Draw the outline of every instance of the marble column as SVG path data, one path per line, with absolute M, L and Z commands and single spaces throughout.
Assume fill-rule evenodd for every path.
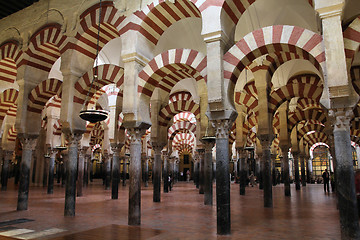
M 197 150 L 199 154 L 199 194 L 204 194 L 204 169 L 205 149 L 197 149 Z
M 78 148 L 79 142 L 82 138 L 82 134 L 80 133 L 69 133 L 71 134 L 66 134 L 66 137 L 68 141 L 68 158 L 65 165 L 66 167 L 66 182 L 65 197 L 64 216 L 75 216 L 75 212 L 76 190 L 76 182 L 77 168 L 78 152 Z
M 89 154 L 85 154 L 84 163 L 84 175 L 83 186 L 86 187 L 88 186 L 89 178 L 90 159 L 90 155 Z
M 19 138 L 22 144 L 22 159 L 20 165 L 20 173 L 19 186 L 18 195 L 17 210 L 19 211 L 23 210 L 27 210 L 28 206 L 28 196 L 29 190 L 30 174 L 30 170 L 32 155 L 34 149 L 36 145 L 37 136 L 19 136 Z
M 119 156 L 122 145 L 114 143 L 111 143 L 111 149 L 113 153 L 112 168 L 112 193 L 111 198 L 114 199 L 118 199 L 118 188 L 120 176 L 120 158 Z
M 141 138 L 144 133 L 145 135 L 145 129 L 131 128 L 127 130 L 130 136 L 130 160 L 129 173 L 130 177 L 129 186 L 129 194 L 128 225 L 140 225 L 141 221 L 141 148 Z
M 271 134 L 266 134 L 268 135 L 260 135 L 259 138 L 261 143 L 262 149 L 263 174 L 263 189 L 264 189 L 263 193 L 264 203 L 264 207 L 271 208 L 273 207 L 272 190 L 272 186 L 271 165 L 271 151 L 270 149 L 273 138 Z
M 129 155 L 128 157 L 127 154 L 123 160 L 123 173 L 122 178 L 123 176 L 122 186 L 126 186 L 127 175 L 128 159 Z
M 239 190 L 240 195 L 245 195 L 246 188 L 247 182 L 247 172 L 246 159 L 246 155 L 245 150 L 241 148 L 237 148 L 239 159 L 239 169 L 240 173 L 239 175 L 240 177 Z
M 300 190 L 300 186 L 299 169 L 299 153 L 293 153 L 294 162 L 295 178 L 295 182 L 296 190 Z
M 280 146 L 280 147 L 282 151 L 282 155 L 283 171 L 284 190 L 285 196 L 291 196 L 290 185 L 289 168 L 288 152 L 289 148 L 288 146 Z
M 163 183 L 164 181 L 163 187 L 163 191 L 164 193 L 168 193 L 169 192 L 168 185 L 168 170 L 169 166 L 168 168 L 169 162 L 168 155 L 166 151 L 163 151 L 164 166 L 163 167 Z
M 159 145 L 152 143 L 152 147 L 154 151 L 154 162 L 152 170 L 153 180 L 153 202 L 160 202 L 161 200 L 161 167 L 162 165 L 161 152 L 164 146 L 165 145 Z
M 305 156 L 306 166 L 306 171 L 307 183 L 311 183 L 311 174 L 310 170 L 309 161 L 311 161 L 310 159 L 306 159 L 306 158 Z M 335 170 L 336 161 L 332 162 L 334 163 L 334 168 Z M 335 160 L 335 156 L 333 159 Z
M 200 161 L 199 156 L 197 156 L 194 162 L 194 169 L 193 180 L 196 187 L 197 188 L 199 188 L 199 175 Z M 186 180 L 186 174 L 184 171 L 184 177 Z
M 11 160 L 13 156 L 13 151 L 9 151 L 5 150 L 3 152 L 3 164 L 1 180 L 1 191 L 5 191 L 7 190 L 7 186 L 9 174 L 9 165 Z
M 360 239 L 359 230 L 359 220 L 357 203 L 354 174 L 352 158 L 352 151 L 350 135 L 350 121 L 353 114 L 351 107 L 350 109 L 344 109 L 330 110 L 330 115 L 334 116 L 334 140 L 336 160 L 336 180 L 337 178 L 336 186 L 338 201 L 338 205 L 340 216 L 340 226 L 342 239 Z
M 307 186 L 306 185 L 307 178 L 306 177 L 305 162 L 305 156 L 303 155 L 298 156 L 300 157 L 301 167 L 301 182 L 303 187 Z
M 85 155 L 88 148 L 89 147 L 85 147 L 87 146 L 81 148 L 81 147 L 77 150 L 79 151 L 78 162 L 78 166 L 77 183 L 77 196 L 83 196 L 83 185 L 84 173 L 84 169 Z
M 259 185 L 259 189 L 263 190 L 264 188 L 264 180 L 263 178 L 264 174 L 264 170 L 265 164 L 264 166 L 263 154 L 261 153 L 256 154 L 258 155 L 259 169 L 259 174 L 257 175 L 258 177 Z
M 45 155 L 44 158 L 43 173 L 43 179 L 42 177 L 43 183 L 43 187 L 47 187 L 48 180 L 48 176 L 49 168 L 50 157 L 49 155 Z
M 104 156 L 105 161 L 104 161 L 105 182 L 105 190 L 109 190 L 110 189 L 111 177 L 111 161 L 112 157 L 111 154 L 105 153 Z
M 145 159 L 144 166 L 145 167 L 144 172 L 144 186 L 147 187 L 148 187 L 149 175 L 149 159 Z
M 217 217 L 217 234 L 222 235 L 230 234 L 231 230 L 230 209 L 230 188 L 229 165 L 229 130 L 232 125 L 232 121 L 223 119 L 224 120 L 212 120 L 211 122 L 216 132 L 216 195 Z
M 276 168 L 275 164 L 276 158 L 276 154 L 271 154 L 272 170 L 272 176 L 273 186 L 276 186 L 277 185 L 277 181 Z
M 213 193 L 212 168 L 213 161 L 212 160 L 212 149 L 214 146 L 215 142 L 215 138 L 213 139 L 203 140 L 205 154 L 204 152 L 204 174 L 203 178 L 204 192 L 204 204 L 207 205 L 213 205 Z
M 53 194 L 54 178 L 54 172 L 55 160 L 57 152 L 57 150 L 53 149 L 51 149 L 50 152 L 49 164 L 49 168 L 48 171 L 49 171 L 48 175 L 48 179 L 47 194 Z

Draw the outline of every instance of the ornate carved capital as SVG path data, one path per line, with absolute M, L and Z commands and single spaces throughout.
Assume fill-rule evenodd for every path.
M 164 148 L 165 144 L 161 143 L 153 142 L 151 144 L 153 151 L 154 149 L 155 154 L 161 154 L 162 149 Z
M 82 133 L 67 133 L 66 132 L 65 137 L 68 142 L 68 146 L 70 147 L 74 147 L 78 148 L 79 143 L 82 137 Z
M 214 141 L 207 141 L 203 143 L 205 149 L 205 153 L 213 152 L 212 151 L 213 146 L 214 148 L 215 143 Z
M 350 131 L 350 121 L 354 114 L 352 108 L 341 108 L 337 109 L 333 109 L 329 110 L 329 116 L 333 118 L 334 131 Z
M 130 136 L 130 144 L 141 144 L 141 137 L 145 134 L 146 130 L 147 129 L 134 128 L 130 128 L 128 129 L 128 133 Z
M 34 150 L 36 146 L 37 140 L 37 136 L 24 135 L 20 135 L 22 136 L 19 136 L 19 139 L 22 145 L 22 149 L 25 150 Z
M 232 125 L 233 121 L 234 120 L 226 119 L 223 119 L 219 120 L 212 120 L 210 121 L 212 125 L 216 132 L 215 134 L 217 139 L 228 138 L 229 136 L 229 131 Z
M 110 144 L 111 148 L 112 152 L 113 152 L 114 156 L 117 156 L 118 157 L 120 153 L 121 149 L 122 148 L 124 144 L 118 143 L 112 143 Z
M 79 152 L 79 158 L 80 156 L 84 158 L 85 158 L 86 153 L 89 147 L 87 146 L 83 146 L 82 148 L 79 144 L 78 154 Z
M 4 160 L 8 160 L 8 161 L 12 159 L 13 155 L 13 152 L 15 151 L 4 150 Z
M 267 149 L 268 150 L 270 149 L 272 142 L 274 138 L 272 134 L 261 134 L 263 135 L 258 135 L 258 139 L 259 139 L 263 150 Z

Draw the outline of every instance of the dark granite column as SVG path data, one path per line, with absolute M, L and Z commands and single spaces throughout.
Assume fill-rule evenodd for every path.
M 104 154 L 104 160 L 105 176 L 105 190 L 109 190 L 110 189 L 111 177 L 111 161 L 112 157 L 111 154 L 105 153 Z
M 213 205 L 213 198 L 212 169 L 213 171 L 212 166 L 213 162 L 212 157 L 212 149 L 214 146 L 215 142 L 215 138 L 207 138 L 206 140 L 204 139 L 202 140 L 204 145 L 204 152 L 205 150 L 204 157 L 204 178 L 203 176 L 204 182 L 203 181 L 204 186 L 204 204 L 207 205 Z
M 239 161 L 239 175 L 240 179 L 239 186 L 240 192 L 239 190 L 240 195 L 245 195 L 246 188 L 247 182 L 247 174 L 246 157 L 246 153 L 244 149 L 242 148 L 237 148 L 239 158 L 238 163 Z
M 53 194 L 54 178 L 54 172 L 55 160 L 57 152 L 57 150 L 53 149 L 51 149 L 50 151 L 49 166 L 48 172 L 49 170 L 48 179 L 47 194 Z
M 299 153 L 295 152 L 293 153 L 294 163 L 295 178 L 295 182 L 296 190 L 300 190 L 300 186 L 299 169 Z
M 113 153 L 112 168 L 112 193 L 111 198 L 114 199 L 118 199 L 118 189 L 120 174 L 120 159 L 119 155 L 122 145 L 114 143 L 111 143 L 111 149 Z
M 90 163 L 89 165 L 90 159 L 90 155 L 86 154 L 85 153 L 84 164 L 84 173 L 83 186 L 86 187 L 88 186 L 89 178 L 89 171 Z
M 301 182 L 303 187 L 307 186 L 306 185 L 307 178 L 306 177 L 305 162 L 305 155 L 302 154 L 298 157 L 300 157 L 301 167 Z
M 336 188 L 338 200 L 338 205 L 340 216 L 340 226 L 342 239 L 360 239 L 358 210 L 357 203 L 354 174 L 352 158 L 352 151 L 350 135 L 350 122 L 353 112 L 351 108 L 349 109 L 342 109 L 330 110 L 330 115 L 334 117 L 334 139 L 336 159 Z
M 47 187 L 48 180 L 48 176 L 49 168 L 50 157 L 49 155 L 45 155 L 44 158 L 43 173 L 43 187 Z
M 5 191 L 7 190 L 7 186 L 9 174 L 9 165 L 11 160 L 13 156 L 13 151 L 9 151 L 5 150 L 3 152 L 3 164 L 1 180 L 2 182 L 1 191 Z
M 310 170 L 309 163 L 310 160 L 306 158 L 305 157 L 306 171 L 306 179 L 307 183 L 311 183 L 311 174 Z M 334 154 L 333 160 L 334 172 L 336 168 L 335 166 L 336 164 L 335 156 Z
M 66 180 L 65 199 L 64 216 L 75 216 L 75 212 L 76 190 L 76 184 L 77 168 L 78 152 L 78 148 L 79 142 L 82 138 L 82 134 L 80 133 L 69 133 L 71 134 L 66 134 L 66 137 L 68 141 L 68 158 L 65 164 L 66 170 Z
M 195 156 L 194 167 L 194 178 L 193 176 L 194 183 L 197 189 L 198 187 L 199 189 L 199 174 L 200 162 L 200 158 L 198 154 Z M 186 180 L 186 174 L 184 171 L 184 177 Z
M 79 153 L 78 160 L 78 166 L 77 183 L 77 195 L 78 197 L 83 195 L 83 185 L 84 173 L 84 169 L 85 155 L 88 148 L 89 147 L 84 146 L 84 147 L 78 149 Z
M 288 146 L 280 146 L 280 147 L 282 151 L 283 172 L 284 190 L 285 196 L 291 196 L 290 185 L 289 168 L 288 152 L 289 148 Z
M 229 130 L 232 125 L 232 121 L 228 120 L 212 120 L 211 122 L 216 132 L 216 195 L 217 217 L 217 234 L 221 235 L 225 235 L 230 234 L 231 230 L 230 209 L 230 188 L 229 165 L 230 158 L 229 153 Z
M 258 156 L 259 166 L 259 172 L 257 176 L 258 178 L 259 185 L 259 189 L 263 190 L 264 188 L 264 178 L 263 180 L 264 172 L 264 166 L 265 166 L 264 164 L 263 155 L 262 153 L 258 153 L 257 156 Z
M 130 136 L 130 159 L 129 174 L 130 178 L 129 185 L 129 197 L 128 220 L 128 225 L 140 225 L 141 221 L 141 149 L 141 138 L 144 133 L 145 135 L 145 129 L 131 128 L 127 130 Z
M 197 149 L 197 150 L 199 154 L 199 194 L 204 194 L 204 167 L 205 149 Z
M 30 174 L 30 169 L 33 150 L 35 148 L 36 144 L 37 136 L 18 136 L 22 144 L 22 159 L 20 165 L 20 173 L 19 186 L 18 195 L 17 210 L 19 211 L 23 210 L 27 210 L 28 206 L 28 194 L 29 190 Z
M 144 166 L 145 166 L 144 173 L 144 186 L 147 187 L 148 187 L 149 173 L 149 159 L 145 159 Z
M 161 198 L 161 167 L 162 165 L 161 152 L 164 146 L 165 145 L 158 145 L 154 143 L 152 143 L 152 147 L 154 151 L 154 162 L 152 170 L 153 180 L 153 202 L 160 202 Z
M 276 165 L 275 167 L 276 154 L 272 153 L 274 154 L 271 154 L 272 170 L 272 176 L 273 186 L 276 186 L 277 184 Z
M 263 193 L 264 203 L 264 207 L 271 208 L 273 207 L 272 190 L 272 185 L 271 164 L 271 151 L 270 149 L 273 138 L 271 134 L 266 135 L 257 136 L 260 140 L 262 148 L 262 152 L 263 172 L 263 185 L 264 189 Z
M 123 173 L 122 178 L 123 176 L 122 186 L 126 186 L 127 174 L 128 160 L 129 156 L 127 155 L 125 155 L 125 158 L 123 160 Z
M 167 151 L 163 151 L 162 153 L 163 153 L 164 164 L 163 165 L 163 183 L 164 181 L 163 187 L 163 191 L 164 193 L 168 193 L 169 192 L 168 187 L 168 169 L 169 161 Z

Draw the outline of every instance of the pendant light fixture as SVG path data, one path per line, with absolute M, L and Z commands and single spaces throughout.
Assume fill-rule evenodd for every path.
M 94 123 L 105 120 L 108 116 L 108 112 L 104 110 L 88 109 L 87 110 L 87 105 L 89 97 L 89 95 L 94 84 L 94 82 L 98 80 L 98 64 L 99 44 L 100 32 L 101 14 L 102 8 L 101 10 L 102 5 L 101 3 L 102 1 L 100 0 L 99 11 L 99 19 L 97 35 L 96 55 L 95 60 L 95 67 L 93 79 L 91 83 L 90 87 L 88 91 L 84 102 L 83 107 L 79 114 L 80 118 L 89 122 Z

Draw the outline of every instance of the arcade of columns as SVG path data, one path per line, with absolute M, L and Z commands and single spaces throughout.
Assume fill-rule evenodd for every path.
M 291 197 L 288 153 L 291 149 L 295 167 L 295 189 L 300 190 L 300 175 L 309 177 L 309 149 L 317 143 L 327 144 L 334 161 L 341 229 L 343 239 L 359 238 L 359 231 L 353 169 L 351 144 L 358 144 L 360 108 L 358 104 L 360 89 L 360 64 L 358 51 L 360 43 L 360 7 L 356 0 L 195 0 L 119 1 L 41 0 L 31 6 L 0 21 L 0 124 L 2 128 L 2 189 L 6 190 L 9 163 L 21 147 L 19 191 L 17 210 L 27 210 L 30 172 L 36 158 L 35 178 L 47 184 L 49 195 L 53 190 L 55 159 L 61 154 L 64 160 L 66 175 L 65 216 L 75 216 L 76 195 L 80 196 L 89 173 L 90 157 L 95 149 L 100 147 L 106 173 L 105 186 L 112 189 L 112 198 L 117 199 L 120 167 L 127 167 L 130 175 L 128 225 L 141 225 L 141 185 L 142 171 L 147 172 L 151 161 L 154 188 L 153 202 L 161 202 L 161 171 L 178 171 L 179 157 L 186 152 L 192 155 L 199 192 L 204 194 L 204 204 L 212 205 L 212 175 L 214 158 L 216 173 L 217 232 L 221 235 L 230 233 L 231 223 L 229 161 L 235 155 L 240 183 L 240 194 L 245 194 L 247 148 L 254 147 L 259 162 L 265 207 L 273 208 L 272 181 L 273 156 L 278 152 L 282 153 L 282 166 L 286 197 Z M 102 109 L 111 113 L 105 121 L 93 124 L 80 119 L 78 114 L 84 105 L 88 108 Z M 90 92 L 90 86 L 96 72 L 97 79 Z M 216 140 L 203 137 L 212 133 Z M 57 150 L 59 145 L 67 146 L 66 150 Z M 84 101 L 89 91 L 90 101 Z M 98 41 L 100 53 L 96 55 Z M 276 14 L 284 14 L 283 20 Z

